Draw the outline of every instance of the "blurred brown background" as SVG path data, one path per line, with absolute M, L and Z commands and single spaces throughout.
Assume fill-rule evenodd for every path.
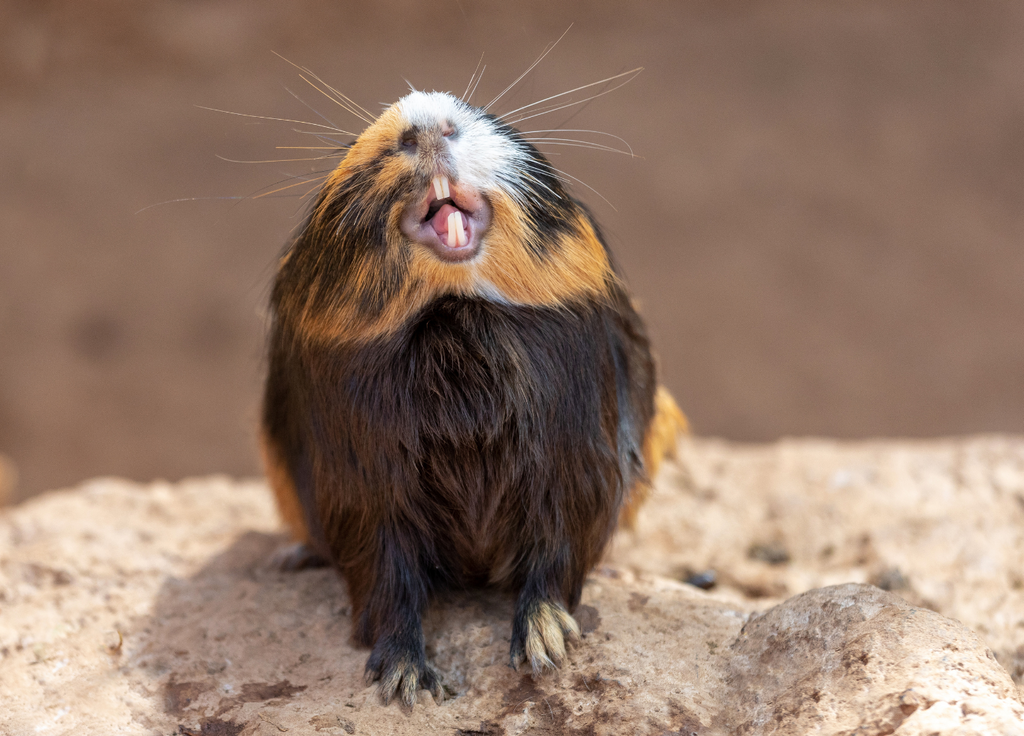
M 783 435 L 924 436 L 1024 429 L 1024 4 L 1017 2 L 499 2 L 495 0 L 436 0 L 430 3 L 227 0 L 153 3 L 25 1 L 0 3 L 0 448 L 21 470 L 17 498 L 103 473 L 144 479 L 216 472 L 257 473 L 254 439 L 262 365 L 265 302 L 275 257 L 303 213 L 298 196 L 243 199 L 317 164 L 236 164 L 218 159 L 274 159 L 294 155 L 275 146 L 318 145 L 291 125 L 208 112 L 196 106 L 321 122 L 290 90 L 343 128 L 358 124 L 310 88 L 272 50 L 313 71 L 374 111 L 414 86 L 463 92 L 482 51 L 487 69 L 475 101 L 493 98 L 573 22 L 573 28 L 547 60 L 497 107 L 499 112 L 642 64 L 640 78 L 570 117 L 571 111 L 529 121 L 536 128 L 592 128 L 625 137 L 641 159 L 585 150 L 551 148 L 555 165 L 588 183 L 615 207 L 581 186 L 576 192 L 597 211 L 649 321 L 666 381 L 700 433 L 763 441 Z

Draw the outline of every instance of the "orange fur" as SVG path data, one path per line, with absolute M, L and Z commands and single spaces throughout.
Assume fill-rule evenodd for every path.
M 361 317 L 356 307 L 356 298 L 377 288 L 375 266 L 364 263 L 351 282 L 350 297 L 326 310 L 313 306 L 313 295 L 308 295 L 299 328 L 304 338 L 316 344 L 359 342 L 389 335 L 406 323 L 412 315 L 437 298 L 447 294 L 467 296 L 484 295 L 495 290 L 506 300 L 517 305 L 558 307 L 587 299 L 602 299 L 615 277 L 606 253 L 590 223 L 582 218 L 577 222 L 578 233 L 573 236 L 563 235 L 551 254 L 542 259 L 523 248 L 518 234 L 522 232 L 521 216 L 514 203 L 505 195 L 495 195 L 491 201 L 493 212 L 491 225 L 485 237 L 482 256 L 477 260 L 459 263 L 443 262 L 421 247 L 412 247 L 405 289 L 401 295 L 389 301 L 383 312 L 372 320 Z M 397 203 L 390 215 L 389 237 L 395 239 L 384 252 L 398 254 L 411 247 L 402 239 L 397 223 L 403 205 Z
M 665 457 L 675 457 L 678 437 L 679 433 L 688 433 L 689 427 L 687 419 L 665 387 L 659 385 L 655 397 L 655 412 L 644 439 L 643 452 L 647 479 L 636 483 L 630 491 L 620 515 L 620 526 L 633 529 L 639 509 L 650 495 L 651 485 Z
M 591 225 L 581 218 L 576 224 L 578 233 L 573 236 L 563 235 L 549 257 L 542 259 L 528 252 L 522 245 L 521 234 L 525 229 L 520 212 L 511 199 L 504 195 L 492 197 L 493 221 L 486 241 L 487 245 L 479 269 L 479 276 L 497 288 L 510 302 L 520 305 L 555 307 L 588 298 L 601 298 L 606 294 L 609 281 L 615 278 L 606 253 Z
M 261 430 L 259 440 L 261 453 L 268 482 L 274 494 L 280 516 L 286 527 L 295 541 L 303 543 L 309 543 L 309 534 L 306 524 L 302 507 L 289 472 L 274 443 Z

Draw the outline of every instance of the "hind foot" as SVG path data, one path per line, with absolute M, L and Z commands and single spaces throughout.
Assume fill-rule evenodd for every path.
M 521 663 L 529 660 L 533 675 L 538 676 L 546 669 L 556 669 L 564 660 L 566 649 L 566 642 L 577 643 L 580 638 L 580 629 L 578 624 L 562 605 L 548 600 L 537 600 L 519 608 L 514 619 L 510 657 L 510 666 L 517 671 Z

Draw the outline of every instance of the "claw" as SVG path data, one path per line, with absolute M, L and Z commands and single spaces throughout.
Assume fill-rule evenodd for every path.
M 514 636 L 510 654 L 510 665 L 517 670 L 522 663 L 529 660 L 533 675 L 538 677 L 546 669 L 557 669 L 564 661 L 566 650 L 566 642 L 575 643 L 580 639 L 580 628 L 574 618 L 559 604 L 542 599 L 525 616 L 525 631 L 518 636 Z
M 438 673 L 426 662 L 418 663 L 406 658 L 377 666 L 375 658 L 372 654 L 363 677 L 368 685 L 379 678 L 378 691 L 385 706 L 396 696 L 407 706 L 411 707 L 415 704 L 417 692 L 424 689 L 429 691 L 436 703 L 443 702 L 452 692 L 444 685 Z

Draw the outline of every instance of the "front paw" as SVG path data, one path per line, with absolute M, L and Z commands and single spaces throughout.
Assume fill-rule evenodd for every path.
M 430 691 L 435 701 L 440 703 L 449 695 L 440 676 L 426 660 L 424 654 L 415 647 L 405 646 L 393 639 L 382 638 L 375 645 L 366 664 L 365 677 L 367 685 L 379 679 L 378 689 L 385 706 L 397 695 L 406 705 L 411 706 L 415 703 L 417 691 L 423 689 Z
M 529 660 L 534 677 L 540 675 L 546 668 L 555 669 L 561 664 L 565 656 L 567 641 L 574 643 L 579 641 L 580 629 L 578 624 L 562 605 L 548 600 L 538 600 L 518 611 L 514 620 L 510 656 L 510 665 L 516 670 L 524 661 Z

